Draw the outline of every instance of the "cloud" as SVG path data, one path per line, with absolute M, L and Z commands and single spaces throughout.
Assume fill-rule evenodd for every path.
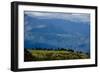
M 25 11 L 25 15 L 26 14 L 29 16 L 33 17 L 37 17 L 39 19 L 50 19 L 54 18 L 59 19 L 68 20 L 76 22 L 90 22 L 90 14 L 82 13 L 60 13 L 54 12 L 56 13 L 50 12 L 33 12 Z
M 62 37 L 66 37 L 68 35 L 66 34 L 55 34 L 58 36 Z
M 72 15 L 71 15 L 73 19 L 78 20 L 85 22 L 85 21 L 88 22 L 90 21 L 90 14 L 81 14 L 83 13 L 80 14 L 76 13 L 72 13 Z
M 61 34 L 60 33 L 56 34 L 57 36 L 62 37 L 71 37 L 73 35 L 67 34 Z
M 45 25 L 38 25 L 36 26 L 32 27 L 34 28 L 45 28 L 47 26 Z
M 35 40 L 35 37 L 32 32 L 27 31 L 26 33 L 25 31 L 24 38 L 26 40 Z
M 27 11 L 24 13 L 30 16 L 49 16 L 53 14 L 50 13 L 48 13 L 44 12 L 46 13 L 42 12 L 30 12 L 28 11 L 27 13 Z

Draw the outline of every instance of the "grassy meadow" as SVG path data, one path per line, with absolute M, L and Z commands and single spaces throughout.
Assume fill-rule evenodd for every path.
M 30 61 L 43 61 L 56 60 L 65 60 L 78 59 L 88 59 L 89 57 L 90 56 L 86 53 L 78 52 L 79 51 L 75 52 L 72 50 L 65 50 L 67 51 L 63 50 L 41 50 L 29 49 L 25 49 L 24 52 L 24 61 L 27 61 L 25 62 Z

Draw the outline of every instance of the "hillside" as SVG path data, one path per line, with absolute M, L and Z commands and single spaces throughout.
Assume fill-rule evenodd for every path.
M 30 61 L 44 61 L 57 60 L 69 60 L 73 59 L 71 60 L 78 59 L 88 59 L 89 57 L 89 55 L 81 52 L 75 52 L 72 50 L 66 50 L 68 51 L 60 50 L 35 50 L 29 49 L 25 49 L 24 54 L 24 61 L 27 61 L 25 62 Z

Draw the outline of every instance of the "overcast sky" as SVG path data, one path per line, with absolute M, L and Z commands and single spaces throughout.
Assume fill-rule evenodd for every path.
M 38 12 L 34 11 L 36 12 L 32 11 L 25 11 L 25 15 L 26 13 L 27 15 L 32 17 L 36 17 L 40 19 L 50 19 L 54 18 L 61 19 L 68 20 L 76 22 L 90 22 L 90 14 L 82 13 L 67 13 L 53 12 Z

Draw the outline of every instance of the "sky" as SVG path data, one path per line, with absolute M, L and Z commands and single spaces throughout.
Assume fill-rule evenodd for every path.
M 90 36 L 89 37 L 90 30 L 89 32 L 90 28 L 90 14 L 82 13 L 69 13 L 53 12 L 42 12 L 36 11 L 38 12 L 34 11 L 25 11 L 24 14 L 25 14 L 24 17 L 24 42 L 25 48 L 35 48 L 35 44 L 37 46 L 39 46 L 43 48 L 51 48 L 55 47 L 53 48 L 59 47 L 72 48 L 76 47 L 74 48 L 79 48 L 78 50 L 82 48 L 85 48 L 85 50 L 89 49 L 89 44 L 90 44 L 89 40 Z
M 29 11 L 25 11 L 25 15 L 26 13 L 27 15 L 32 17 L 36 17 L 40 19 L 50 19 L 54 18 L 67 20 L 71 20 L 75 22 L 79 21 L 82 22 L 89 22 L 90 21 L 89 17 L 90 19 L 90 15 L 86 13 L 65 13 L 57 12 L 59 13 L 55 12 L 56 13 L 50 12 L 35 12 Z

